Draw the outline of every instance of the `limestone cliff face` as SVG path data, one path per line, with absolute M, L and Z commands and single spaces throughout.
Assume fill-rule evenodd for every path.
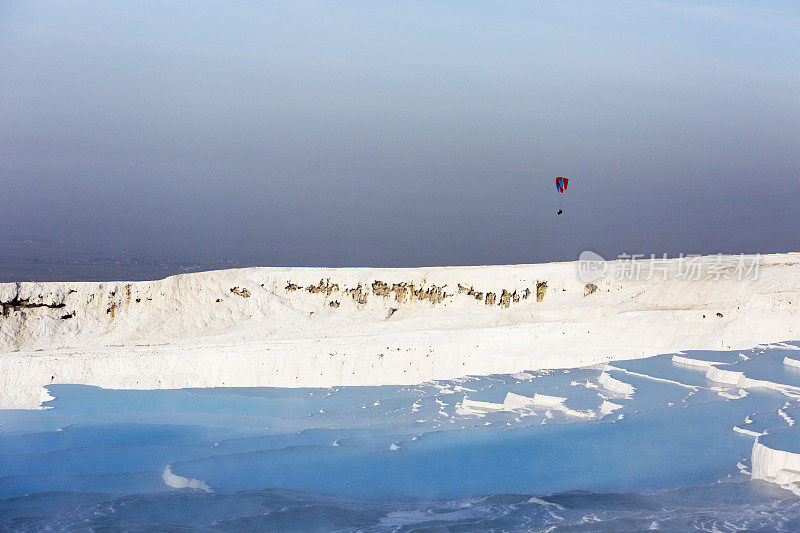
M 782 340 L 800 337 L 800 254 L 763 255 L 759 276 L 746 280 L 717 278 L 684 280 L 672 275 L 624 279 L 609 274 L 588 284 L 579 278 L 577 263 L 401 269 L 259 268 L 223 270 L 179 275 L 156 281 L 96 283 L 0 283 L 0 353 L 74 347 L 251 341 L 363 335 L 380 332 L 399 337 L 432 328 L 450 331 L 510 327 L 519 333 L 521 342 L 536 341 L 556 330 L 564 340 L 568 324 L 587 324 L 578 328 L 589 347 L 601 332 L 611 343 L 620 333 L 632 338 L 631 346 L 670 346 L 678 336 L 689 339 L 692 345 L 708 345 L 704 339 L 714 339 L 716 348 L 751 339 Z M 611 319 L 625 326 L 619 331 L 598 321 Z M 524 336 L 521 329 L 535 326 L 532 340 Z
M 512 373 L 530 369 L 593 365 L 609 361 L 692 349 L 749 348 L 758 343 L 800 339 L 800 253 L 764 256 L 757 278 L 740 280 L 716 277 L 690 280 L 674 275 L 633 278 L 610 274 L 587 284 L 576 263 L 404 269 L 253 268 L 186 274 L 148 282 L 0 284 L 0 406 L 38 406 L 47 393 L 42 387 L 49 383 L 79 383 L 118 388 L 159 388 L 241 386 L 317 387 L 411 383 L 475 374 Z
M 307 327 L 314 321 L 336 313 L 353 318 L 361 314 L 364 320 L 388 319 L 399 309 L 428 309 L 450 306 L 495 307 L 502 310 L 516 305 L 535 303 L 527 298 L 536 290 L 538 302 L 542 302 L 541 281 L 509 278 L 505 280 L 479 279 L 468 286 L 450 282 L 455 273 L 443 271 L 439 277 L 418 270 L 294 269 L 251 268 L 178 275 L 157 281 L 97 283 L 28 283 L 0 284 L 0 352 L 96 344 L 172 342 L 182 339 L 215 336 L 239 336 L 243 339 L 268 337 L 278 332 Z

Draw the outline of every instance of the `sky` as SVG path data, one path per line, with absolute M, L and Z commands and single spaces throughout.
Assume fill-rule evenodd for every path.
M 164 258 L 235 259 L 251 265 L 398 266 L 522 263 L 575 259 L 587 248 L 610 258 L 622 253 L 719 253 L 800 251 L 800 7 L 795 1 L 403 1 L 229 1 L 41 2 L 0 0 L 0 236 L 98 242 Z M 554 177 L 570 177 L 568 192 L 557 194 Z

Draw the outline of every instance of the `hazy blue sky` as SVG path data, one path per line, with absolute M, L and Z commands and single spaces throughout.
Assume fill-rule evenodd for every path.
M 91 240 L 125 245 L 146 253 L 201 257 L 230 257 L 261 264 L 396 265 L 502 263 L 573 259 L 586 248 L 611 256 L 621 252 L 676 253 L 800 250 L 800 8 L 796 1 L 679 2 L 675 1 L 425 1 L 382 2 L 306 1 L 38 2 L 1 0 L 0 13 L 0 235 Z M 554 176 L 571 177 L 560 218 Z

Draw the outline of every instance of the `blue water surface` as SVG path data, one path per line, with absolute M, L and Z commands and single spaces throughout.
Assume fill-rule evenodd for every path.
M 231 388 L 137 391 L 70 385 L 48 386 L 53 398 L 42 411 L 0 411 L 0 530 L 164 530 L 182 528 L 212 531 L 291 530 L 433 531 L 438 530 L 639 530 L 643 529 L 758 530 L 800 530 L 800 499 L 773 484 L 749 480 L 748 469 L 754 438 L 732 430 L 748 421 L 771 433 L 764 437 L 789 448 L 799 442 L 797 428 L 786 420 L 800 413 L 797 399 L 775 390 L 753 388 L 742 395 L 738 388 L 707 381 L 702 369 L 672 364 L 670 354 L 641 360 L 615 362 L 611 368 L 589 368 L 474 377 L 409 386 L 341 387 L 327 389 Z M 782 364 L 786 346 L 702 355 L 749 374 L 795 382 L 796 375 Z M 566 398 L 562 408 L 535 405 L 515 410 L 467 408 L 470 399 L 501 404 L 509 392 L 532 398 L 537 393 Z M 604 389 L 597 381 L 603 371 L 635 387 L 635 393 L 623 396 Z M 600 410 L 604 400 L 619 407 L 609 412 Z

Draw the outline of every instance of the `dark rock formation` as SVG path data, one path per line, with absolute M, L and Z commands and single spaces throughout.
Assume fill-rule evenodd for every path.
M 316 294 L 323 293 L 326 297 L 330 297 L 333 292 L 337 292 L 339 288 L 338 284 L 331 284 L 330 279 L 321 279 L 317 285 L 311 285 L 305 288 L 310 294 Z
M 547 290 L 547 281 L 537 282 L 536 287 L 536 302 L 542 302 L 544 298 L 545 294 Z
M 230 289 L 230 292 L 241 297 L 245 298 L 249 298 L 251 295 L 250 291 L 246 288 L 245 288 L 234 287 Z

